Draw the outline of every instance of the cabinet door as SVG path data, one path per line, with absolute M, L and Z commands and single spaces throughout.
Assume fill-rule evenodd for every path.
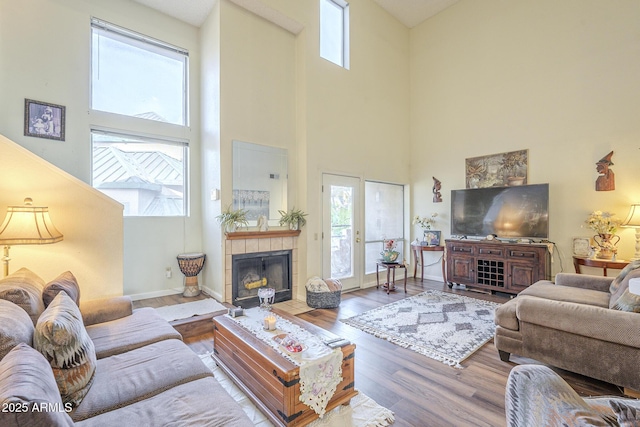
M 539 280 L 539 266 L 535 263 L 529 263 L 509 262 L 507 266 L 508 272 L 508 288 L 515 291 L 519 292 L 525 289 L 532 284 Z
M 474 266 L 475 262 L 475 258 L 471 257 L 457 255 L 449 257 L 448 268 L 448 279 L 450 282 L 466 284 L 475 284 L 475 271 Z

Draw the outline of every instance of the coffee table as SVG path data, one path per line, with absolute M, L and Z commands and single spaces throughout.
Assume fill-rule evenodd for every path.
M 214 327 L 214 352 L 213 357 L 218 365 L 230 378 L 276 426 L 303 426 L 318 418 L 314 410 L 300 401 L 299 366 L 288 360 L 277 351 L 225 315 L 213 317 Z M 333 396 L 327 405 L 327 412 L 340 405 L 349 404 L 351 398 L 357 395 L 354 384 L 355 344 L 348 344 L 340 347 L 343 354 L 342 371 L 343 381 L 339 383 Z M 272 309 L 275 314 L 294 323 L 326 341 L 339 337 L 310 323 L 277 309 Z

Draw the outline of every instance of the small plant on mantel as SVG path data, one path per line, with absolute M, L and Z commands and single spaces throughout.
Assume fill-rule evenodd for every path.
M 298 230 L 302 228 L 306 223 L 306 218 L 305 218 L 308 214 L 298 209 L 293 208 L 288 211 L 279 210 L 281 217 L 279 224 L 282 226 L 288 226 L 290 230 Z
M 244 226 L 244 227 L 248 227 L 247 213 L 248 212 L 242 209 L 235 210 L 231 210 L 231 206 L 228 206 L 225 211 L 216 217 L 217 220 L 220 224 L 225 232 L 235 232 L 237 228 Z

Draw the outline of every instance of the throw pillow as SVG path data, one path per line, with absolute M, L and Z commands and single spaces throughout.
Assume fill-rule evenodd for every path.
M 22 342 L 12 349 L 0 362 L 0 404 L 3 410 L 0 414 L 0 424 L 4 427 L 31 426 L 74 426 L 73 422 L 67 413 L 72 409 L 71 405 L 64 405 L 59 394 L 50 366 L 40 353 Z M 8 413 L 8 409 L 17 409 Z
M 610 405 L 616 414 L 618 423 L 619 423 L 620 427 L 629 427 L 638 426 L 640 423 L 640 409 L 639 409 L 620 400 L 611 400 Z
M 620 274 L 621 276 L 624 271 L 626 273 L 622 279 L 616 287 L 616 292 L 611 294 L 610 301 L 610 308 L 623 311 L 640 312 L 640 295 L 635 295 L 629 292 L 629 283 L 630 279 L 640 277 L 640 262 L 635 262 L 628 265 Z M 630 266 L 631 268 L 627 270 Z
M 79 306 L 80 304 L 80 288 L 74 275 L 69 271 L 68 271 L 61 274 L 55 279 L 46 284 L 42 293 L 42 297 L 45 307 L 48 307 L 51 302 L 60 291 L 65 291 L 70 298 Z
M 312 276 L 307 282 L 305 286 L 308 292 L 327 292 L 330 290 L 325 282 L 325 281 L 320 278 L 316 276 Z
M 44 304 L 42 300 L 42 290 L 44 286 L 44 282 L 38 275 L 25 268 L 21 269 L 0 280 L 0 299 L 8 300 L 25 310 L 30 317 L 34 325 L 35 325 L 40 315 L 44 310 Z
M 31 346 L 33 340 L 34 326 L 28 314 L 21 308 L 15 304 L 9 301 L 0 299 L 0 360 L 4 358 L 17 344 L 24 343 Z
M 44 355 L 51 365 L 56 382 L 64 403 L 70 403 L 74 406 L 78 405 L 87 393 L 92 383 L 96 365 L 96 358 L 95 347 L 84 326 L 81 314 L 77 305 L 65 292 L 61 290 L 42 314 L 36 325 L 34 337 L 34 347 Z
M 340 280 L 332 278 L 324 279 L 324 280 L 330 292 L 341 291 L 342 289 L 342 284 Z
M 640 267 L 640 260 L 636 260 L 627 265 L 616 277 L 611 283 L 609 291 L 612 296 L 617 293 L 622 283 L 628 274 L 630 272 Z

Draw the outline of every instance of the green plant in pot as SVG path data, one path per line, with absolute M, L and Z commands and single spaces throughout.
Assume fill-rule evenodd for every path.
M 220 224 L 225 232 L 235 232 L 237 228 L 244 226 L 244 227 L 248 227 L 247 213 L 248 212 L 242 209 L 234 210 L 233 211 L 229 205 L 225 211 L 216 217 L 217 220 Z
M 306 223 L 306 218 L 305 218 L 308 214 L 298 209 L 293 208 L 288 211 L 279 210 L 281 217 L 279 224 L 282 226 L 288 226 L 290 230 L 298 230 L 302 228 Z

